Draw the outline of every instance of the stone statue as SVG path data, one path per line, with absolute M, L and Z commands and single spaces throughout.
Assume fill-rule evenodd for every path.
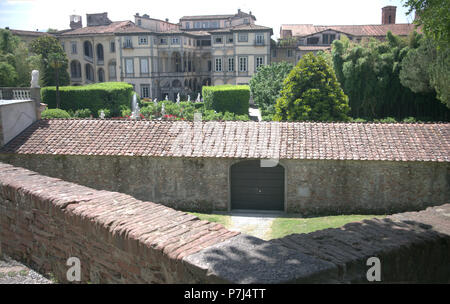
M 162 103 L 161 110 L 161 116 L 164 116 L 165 114 L 165 105 L 166 104 Z
M 165 96 L 165 101 L 168 101 L 168 95 Z
M 201 96 L 199 92 L 196 100 L 196 102 L 201 102 L 201 97 L 199 96 Z
M 31 74 L 31 88 L 39 88 L 39 83 L 38 85 L 39 77 L 39 71 L 37 70 L 33 70 Z
M 158 105 L 157 101 L 157 98 L 155 97 L 153 101 L 154 105 L 157 106 Z
M 191 100 L 190 95 L 188 95 L 188 97 L 187 101 L 190 102 Z
M 180 95 L 181 94 L 177 93 L 176 103 L 178 103 L 176 104 L 180 103 Z
M 100 114 L 100 118 L 103 119 L 105 118 L 105 114 L 103 110 L 101 110 Z

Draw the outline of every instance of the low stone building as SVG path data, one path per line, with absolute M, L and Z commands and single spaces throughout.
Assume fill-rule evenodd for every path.
M 422 209 L 428 206 L 448 203 L 450 198 L 450 124 L 386 124 L 286 122 L 203 122 L 71 119 L 67 120 L 38 120 L 0 150 L 0 161 L 27 168 L 40 173 L 95 188 L 127 193 L 139 199 L 163 204 L 183 210 L 229 210 L 233 209 L 276 210 L 306 214 L 385 213 Z

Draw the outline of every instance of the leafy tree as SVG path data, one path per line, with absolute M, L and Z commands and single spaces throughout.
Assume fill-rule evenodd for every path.
M 43 71 L 43 76 L 42 78 L 44 86 L 55 86 L 57 83 L 57 78 L 58 76 L 59 85 L 68 85 L 70 81 L 69 75 L 67 71 L 68 69 L 68 61 L 65 53 L 57 39 L 51 36 L 42 36 L 32 41 L 30 48 L 32 52 L 40 56 L 41 56 L 41 63 Z M 54 62 L 53 58 L 58 58 L 58 65 L 48 63 Z M 59 70 L 56 73 L 55 69 Z
M 17 46 L 19 42 L 20 41 L 18 37 L 13 35 L 10 30 L 4 29 L 0 29 L 0 53 L 6 54 L 9 53 L 13 53 L 14 50 Z
M 346 121 L 350 118 L 346 115 L 349 111 L 348 98 L 344 93 L 337 79 L 333 69 L 322 55 L 316 55 L 309 53 L 304 56 L 291 71 L 284 82 L 283 88 L 281 91 L 281 97 L 277 100 L 276 107 L 276 114 L 274 119 L 279 121 L 284 120 L 292 121 L 305 120 L 332 121 Z
M 415 10 L 417 18 L 413 22 L 419 26 L 423 26 L 423 30 L 426 35 L 436 41 L 437 43 L 445 45 L 446 48 L 450 42 L 450 1 L 446 0 L 406 0 L 403 6 L 409 8 L 408 14 Z
M 12 87 L 16 85 L 17 78 L 18 76 L 15 70 L 14 66 L 6 62 L 0 62 L 0 86 Z
M 420 35 L 413 34 L 407 39 L 402 39 L 387 32 L 386 41 L 380 41 L 373 39 L 360 43 L 352 43 L 345 37 L 334 41 L 332 47 L 333 63 L 337 77 L 349 99 L 352 117 L 360 117 L 370 120 L 391 117 L 401 120 L 407 117 L 419 117 L 425 120 L 445 120 L 450 118 L 450 112 L 437 101 L 433 91 L 423 91 L 419 93 L 415 93 L 401 83 L 400 76 L 404 60 L 410 51 L 420 44 Z
M 293 65 L 284 61 L 279 63 L 273 63 L 270 65 L 261 66 L 256 73 L 255 73 L 250 81 L 250 88 L 251 92 L 254 102 L 258 105 L 260 109 L 266 109 L 270 108 L 274 106 L 276 101 L 280 96 L 280 92 L 283 86 L 283 82 L 284 80 L 292 69 Z

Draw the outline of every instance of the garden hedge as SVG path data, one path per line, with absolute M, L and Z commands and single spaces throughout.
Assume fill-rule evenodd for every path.
M 233 113 L 239 115 L 248 114 L 249 106 L 250 93 L 250 89 L 248 85 L 220 85 L 218 86 L 203 86 L 202 91 L 203 99 L 206 109 L 214 110 L 217 112 L 228 112 Z
M 133 88 L 130 84 L 119 82 L 104 82 L 106 83 L 101 83 L 82 86 L 64 86 L 60 87 L 60 108 L 69 111 L 69 110 L 76 111 L 80 109 L 89 109 L 91 112 L 96 114 L 101 109 L 109 109 L 112 116 L 121 116 L 121 106 L 130 106 L 133 92 Z M 49 108 L 56 108 L 56 87 L 44 87 L 41 91 L 41 97 L 43 102 L 47 104 Z

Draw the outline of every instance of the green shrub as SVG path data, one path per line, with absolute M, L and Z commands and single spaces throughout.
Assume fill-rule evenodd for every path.
M 395 118 L 391 117 L 387 117 L 382 119 L 376 120 L 374 120 L 374 122 L 387 123 L 397 123 L 397 120 Z
M 336 77 L 334 70 L 328 63 L 325 57 L 308 53 L 301 58 L 301 59 L 288 75 L 283 84 L 283 88 L 280 93 L 281 97 L 277 101 L 275 106 L 276 112 L 274 119 L 278 121 L 348 121 L 350 117 L 346 116 L 349 111 L 348 98 L 344 93 Z
M 130 108 L 128 107 L 121 107 L 121 117 L 131 116 L 132 112 Z
M 73 117 L 80 118 L 89 118 L 91 115 L 92 114 L 90 109 L 78 109 L 80 110 L 76 110 L 73 116 Z
M 417 122 L 416 118 L 412 117 L 408 117 L 408 118 L 403 119 L 403 122 L 408 123 L 413 123 Z
M 244 114 L 248 114 L 250 94 L 250 89 L 248 85 L 222 85 L 218 86 L 203 86 L 202 92 L 206 109 L 210 110 L 214 110 L 217 112 L 229 112 L 240 115 Z
M 102 110 L 105 116 L 105 118 L 110 118 L 111 116 L 111 111 L 108 109 L 100 109 L 97 114 L 98 114 L 98 116 L 99 118 Z
M 101 109 L 109 109 L 112 116 L 119 116 L 121 113 L 121 106 L 129 106 L 131 103 L 133 91 L 132 85 L 126 83 L 116 82 L 107 82 L 81 86 L 64 86 L 60 87 L 60 101 L 61 99 L 60 109 L 76 111 L 80 109 L 89 109 L 93 113 L 97 113 Z M 52 107 L 56 107 L 56 91 L 55 87 L 46 87 L 41 90 L 42 101 Z
M 350 122 L 359 123 L 366 123 L 367 121 L 366 119 L 360 118 L 352 118 L 351 117 Z
M 46 109 L 41 113 L 41 117 L 44 119 L 59 118 L 71 118 L 71 117 L 68 112 L 60 109 Z

